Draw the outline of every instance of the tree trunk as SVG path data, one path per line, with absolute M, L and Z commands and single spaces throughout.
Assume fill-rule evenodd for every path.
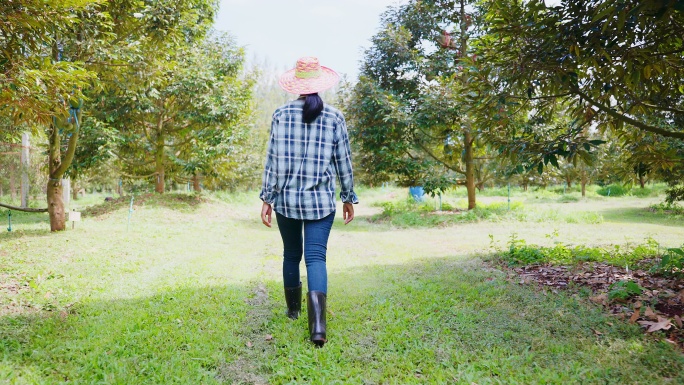
M 72 198 L 74 201 L 78 199 L 78 195 L 77 176 L 78 176 L 77 173 L 73 173 L 71 176 L 71 186 Z
M 49 136 L 48 155 L 48 160 L 49 174 L 47 189 L 47 201 L 50 220 L 51 231 L 60 231 L 65 230 L 66 226 L 65 210 L 63 197 L 62 178 L 73 160 L 79 135 L 79 125 L 75 124 L 68 142 L 67 150 L 63 157 L 61 153 L 61 141 L 60 128 L 61 122 L 56 118 L 52 125 L 52 129 Z M 79 122 L 81 118 L 80 107 L 77 113 Z M 69 124 L 64 124 L 65 129 Z
M 465 161 L 466 168 L 465 172 L 466 180 L 466 185 L 468 196 L 468 210 L 473 210 L 476 206 L 476 199 L 475 176 L 473 160 L 473 144 L 474 140 L 471 131 L 470 122 L 466 122 L 464 137 Z M 465 7 L 465 0 L 460 0 L 460 55 L 466 55 L 468 42 L 466 14 Z
M 47 186 L 47 200 L 51 231 L 61 231 L 66 229 L 66 221 L 63 197 L 63 189 L 61 179 L 55 179 L 57 180 L 50 179 Z
M 155 192 L 161 194 L 165 193 L 165 178 L 164 169 L 163 165 L 157 167 L 156 172 Z
M 476 193 L 474 172 L 473 157 L 473 141 L 472 136 L 469 129 L 466 129 L 464 136 L 465 159 L 466 169 L 466 185 L 468 197 L 468 210 L 473 210 L 476 206 Z
M 155 157 L 155 162 L 156 166 L 155 168 L 156 172 L 155 191 L 156 193 L 163 194 L 165 189 L 165 173 L 163 161 L 163 153 L 164 149 L 163 144 L 157 146 Z
M 193 175 L 192 181 L 193 183 L 193 190 L 196 192 L 201 192 L 201 188 L 199 175 L 196 173 L 194 174 Z
M 571 177 L 567 176 L 566 179 L 567 188 L 571 188 L 572 186 L 572 181 Z
M 644 175 L 640 173 L 639 176 L 639 182 L 640 186 L 642 189 L 645 188 L 645 180 Z
M 584 171 L 581 177 L 581 193 L 582 197 L 585 197 L 586 195 L 586 185 L 588 181 L 588 179 L 585 172 L 584 174 Z
M 47 187 L 47 202 L 51 231 L 60 231 L 65 230 L 66 226 L 65 211 L 63 199 L 63 190 L 61 182 L 62 175 L 57 175 L 61 165 L 61 136 L 56 121 L 52 124 L 52 131 L 49 137 L 49 177 Z
M 156 142 L 154 142 L 155 148 L 155 174 L 156 178 L 155 183 L 155 193 L 163 194 L 165 190 L 165 176 L 164 159 L 165 137 L 163 129 L 164 129 L 164 116 L 162 112 L 158 117 L 156 129 Z

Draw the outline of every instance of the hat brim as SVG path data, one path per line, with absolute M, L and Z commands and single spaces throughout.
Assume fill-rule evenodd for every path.
M 304 79 L 295 77 L 295 69 L 292 69 L 284 73 L 279 79 L 279 84 L 282 89 L 289 93 L 296 94 L 311 94 L 321 92 L 334 86 L 339 80 L 339 75 L 333 70 L 327 67 L 321 66 L 321 76 L 314 78 L 308 78 Z

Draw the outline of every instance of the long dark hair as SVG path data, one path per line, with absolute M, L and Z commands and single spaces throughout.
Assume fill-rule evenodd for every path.
M 319 116 L 322 111 L 324 107 L 323 101 L 317 93 L 307 94 L 305 100 L 303 108 L 303 121 L 306 123 L 311 123 Z

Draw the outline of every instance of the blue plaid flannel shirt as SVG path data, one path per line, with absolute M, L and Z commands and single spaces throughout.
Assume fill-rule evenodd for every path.
M 307 124 L 302 122 L 303 100 L 299 99 L 290 102 L 276 110 L 273 115 L 260 199 L 272 205 L 275 211 L 288 218 L 308 220 L 314 220 L 323 218 L 335 211 L 335 178 L 339 177 L 341 188 L 340 197 L 343 202 L 358 203 L 358 199 L 353 189 L 354 184 L 349 140 L 345 121 L 341 112 L 325 103 L 323 110 L 314 122 Z

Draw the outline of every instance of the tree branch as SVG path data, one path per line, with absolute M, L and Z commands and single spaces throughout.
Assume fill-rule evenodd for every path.
M 456 167 L 451 165 L 447 163 L 443 160 L 438 157 L 427 148 L 422 143 L 418 142 L 419 147 L 424 151 L 432 158 L 449 169 L 458 173 L 465 175 L 465 173 L 460 167 Z
M 135 179 L 139 179 L 148 178 L 156 175 L 156 171 L 153 172 L 147 175 L 133 175 L 127 174 L 122 171 L 118 171 L 120 175 L 124 176 L 125 177 Z
M 151 160 L 146 162 L 141 162 L 139 163 L 130 161 L 123 157 L 118 153 L 114 151 L 111 152 L 120 160 L 130 166 L 136 167 L 140 167 L 148 165 L 154 163 L 154 159 Z
M 639 129 L 666 137 L 671 137 L 680 139 L 684 139 L 684 132 L 674 132 L 655 126 L 649 125 L 622 114 L 596 101 L 577 88 L 573 87 L 572 91 L 603 112 L 614 118 L 634 126 Z
M 573 94 L 570 92 L 566 92 L 568 93 L 565 93 L 553 95 L 534 97 L 531 98 L 526 96 L 519 96 L 508 94 L 504 97 L 507 97 L 515 99 L 536 100 L 553 99 L 568 96 Z
M 47 208 L 42 209 L 30 208 L 26 208 L 18 207 L 1 203 L 0 202 L 0 207 L 8 208 L 8 209 L 17 211 L 28 212 L 48 212 Z
M 649 108 L 666 111 L 677 113 L 681 113 L 684 114 L 684 110 L 669 107 L 663 106 L 658 106 L 649 104 L 647 103 L 641 102 L 639 103 Z

